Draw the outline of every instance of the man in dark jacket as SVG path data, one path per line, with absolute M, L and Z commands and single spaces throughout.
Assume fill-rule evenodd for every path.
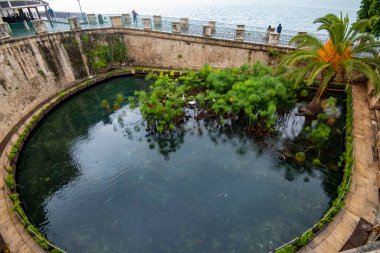
M 277 33 L 279 33 L 280 34 L 282 30 L 282 26 L 281 23 L 280 23 L 277 28 Z

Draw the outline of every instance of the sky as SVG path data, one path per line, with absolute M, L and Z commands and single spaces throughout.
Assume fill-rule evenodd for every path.
M 173 8 L 201 6 L 207 7 L 218 6 L 218 7 L 225 6 L 249 5 L 272 6 L 290 6 L 301 7 L 324 8 L 330 9 L 357 10 L 360 5 L 360 0 L 233 0 L 235 1 L 227 0 L 149 0 L 110 0 L 106 1 L 102 0 L 80 0 L 84 12 L 103 13 L 115 14 L 128 13 L 133 9 L 142 9 L 147 10 L 161 7 Z M 52 8 L 57 11 L 79 11 L 78 0 L 48 0 Z

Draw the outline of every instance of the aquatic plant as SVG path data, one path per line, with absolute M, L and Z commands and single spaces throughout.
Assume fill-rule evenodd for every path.
M 196 119 L 207 118 L 218 119 L 221 124 L 237 117 L 247 117 L 247 130 L 254 132 L 274 131 L 278 116 L 279 110 L 293 105 L 296 99 L 296 93 L 294 89 L 290 88 L 291 84 L 282 78 L 273 76 L 273 69 L 258 62 L 252 65 L 244 65 L 239 68 L 225 69 L 221 70 L 212 68 L 207 64 L 197 72 L 190 71 L 177 79 L 172 79 L 173 75 L 161 74 L 149 74 L 146 79 L 156 79 L 154 85 L 150 86 L 149 92 L 136 92 L 136 99 L 128 99 L 134 105 L 139 104 L 143 116 L 151 127 L 161 133 L 167 130 L 173 130 L 188 117 L 185 112 L 186 107 L 197 107 Z

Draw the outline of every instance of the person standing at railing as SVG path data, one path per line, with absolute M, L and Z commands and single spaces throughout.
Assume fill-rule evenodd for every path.
M 53 8 L 52 10 L 49 6 L 48 11 L 48 15 L 52 18 L 54 18 L 54 13 Z
M 280 34 L 282 30 L 282 26 L 281 23 L 280 23 L 277 28 L 277 33 L 279 33 Z
M 132 11 L 133 19 L 134 24 L 137 24 L 137 20 L 138 14 L 135 10 Z

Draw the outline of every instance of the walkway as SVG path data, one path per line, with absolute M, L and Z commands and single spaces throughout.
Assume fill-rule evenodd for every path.
M 368 104 L 366 90 L 364 86 L 353 86 L 353 121 L 354 153 L 355 165 L 353 171 L 352 180 L 349 193 L 346 199 L 346 205 L 330 224 L 320 233 L 305 247 L 298 252 L 304 253 L 308 252 L 323 253 L 332 253 L 339 252 L 350 236 L 355 228 L 360 218 L 363 218 L 372 223 L 376 220 L 377 208 L 379 203 L 378 196 L 378 189 L 376 179 L 378 172 L 378 163 L 373 155 L 373 147 L 375 147 L 375 141 L 372 129 L 372 125 L 377 123 L 371 119 L 371 112 Z

